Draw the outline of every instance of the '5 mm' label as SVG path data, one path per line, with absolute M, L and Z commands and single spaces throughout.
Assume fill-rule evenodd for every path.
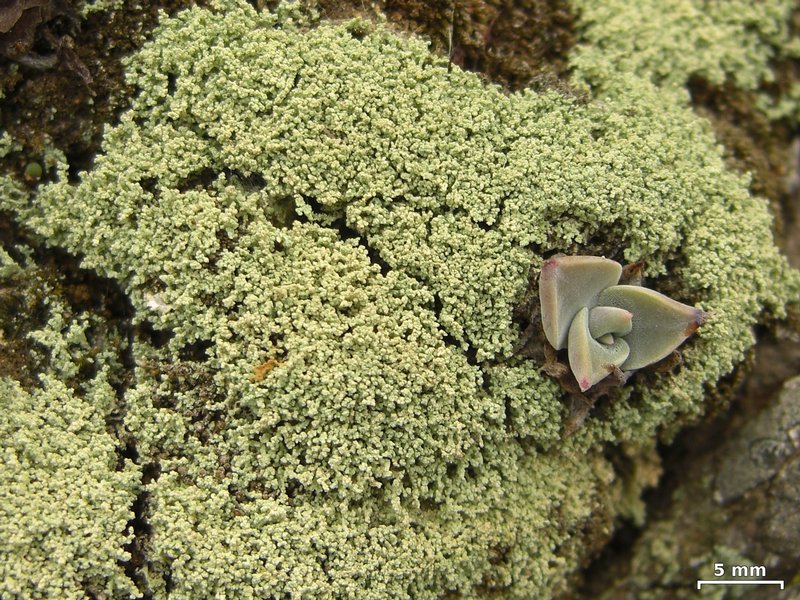
M 766 576 L 766 567 L 762 565 L 731 565 L 727 573 L 725 563 L 714 563 L 714 577 L 721 578 L 726 576 L 744 578 L 753 578 L 751 579 L 724 579 L 698 580 L 696 584 L 699 591 L 703 585 L 775 585 L 779 586 L 781 590 L 784 589 L 784 580 L 772 580 L 760 579 Z
M 732 565 L 730 575 L 733 577 L 766 577 L 766 567 L 759 565 Z M 725 565 L 722 563 L 714 563 L 714 577 L 725 577 Z

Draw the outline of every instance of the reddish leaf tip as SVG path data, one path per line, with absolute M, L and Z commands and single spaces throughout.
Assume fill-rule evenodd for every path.
M 692 335 L 699 327 L 706 323 L 708 319 L 709 315 L 704 311 L 700 309 L 696 309 L 695 314 L 694 320 L 689 323 L 684 333 L 687 337 Z

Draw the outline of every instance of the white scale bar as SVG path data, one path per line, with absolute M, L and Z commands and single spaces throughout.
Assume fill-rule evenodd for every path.
M 697 583 L 697 589 L 700 590 L 703 585 L 779 585 L 782 591 L 784 588 L 784 580 L 755 580 L 751 581 L 735 580 L 699 580 Z

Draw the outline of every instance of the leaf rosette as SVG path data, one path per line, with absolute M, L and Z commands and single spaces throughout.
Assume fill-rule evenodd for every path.
M 637 285 L 619 285 L 623 267 L 613 260 L 592 256 L 563 256 L 545 260 L 539 282 L 542 322 L 546 339 L 556 350 L 567 349 L 570 367 L 582 391 L 586 391 L 616 370 L 627 374 L 659 361 L 669 355 L 706 321 L 707 315 L 703 310 L 680 303 L 656 291 Z

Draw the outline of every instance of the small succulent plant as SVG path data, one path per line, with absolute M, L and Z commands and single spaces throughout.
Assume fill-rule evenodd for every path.
M 567 348 L 570 367 L 583 393 L 612 373 L 618 373 L 624 381 L 626 374 L 661 360 L 671 353 L 706 321 L 707 314 L 702 310 L 683 304 L 653 290 L 636 285 L 618 285 L 624 268 L 613 260 L 592 256 L 563 256 L 545 260 L 539 281 L 542 323 L 547 341 L 557 350 Z

